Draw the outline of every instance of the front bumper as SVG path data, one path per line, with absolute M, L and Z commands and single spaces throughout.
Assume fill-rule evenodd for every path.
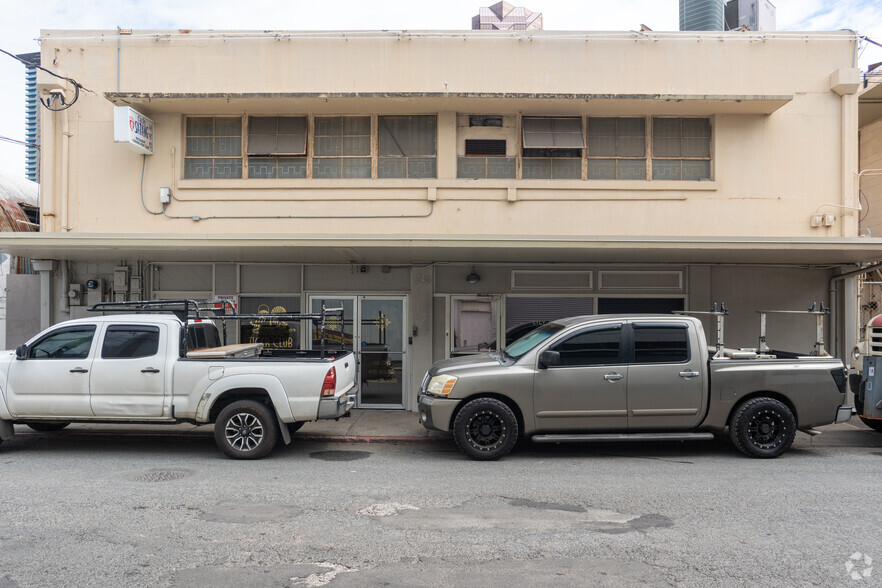
M 840 405 L 837 409 L 836 418 L 834 422 L 839 423 L 848 421 L 851 418 L 853 410 L 851 406 Z
M 451 422 L 452 416 L 461 399 L 453 399 L 436 397 L 428 395 L 420 395 L 418 407 L 420 421 L 426 429 L 441 431 L 449 431 L 451 427 Z
M 355 404 L 358 391 L 354 389 L 338 397 L 333 397 L 321 398 L 319 406 L 318 419 L 334 419 L 339 418 L 347 414 Z

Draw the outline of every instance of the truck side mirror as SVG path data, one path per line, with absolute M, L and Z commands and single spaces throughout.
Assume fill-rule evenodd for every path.
M 15 352 L 16 358 L 22 360 L 27 359 L 28 355 L 28 348 L 26 344 L 21 345 L 17 346 Z
M 560 353 L 555 351 L 543 351 L 539 356 L 539 367 L 560 366 L 561 360 Z

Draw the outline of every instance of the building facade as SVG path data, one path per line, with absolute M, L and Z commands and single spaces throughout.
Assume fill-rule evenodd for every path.
M 268 313 L 343 305 L 347 319 L 331 333 L 360 354 L 361 406 L 414 408 L 420 380 L 432 361 L 506 344 L 522 325 L 582 313 L 706 311 L 719 301 L 727 306 L 726 345 L 757 347 L 760 310 L 805 310 L 817 301 L 832 309 L 825 330 L 827 347 L 845 358 L 857 332 L 854 271 L 882 258 L 881 240 L 858 235 L 856 37 L 850 33 L 754 33 L 351 32 L 43 31 L 42 62 L 84 86 L 72 108 L 42 114 L 42 233 L 0 237 L 0 248 L 33 259 L 42 279 L 41 322 L 47 324 L 82 315 L 93 301 L 158 298 L 231 299 L 245 312 Z M 305 348 L 314 342 L 310 330 L 269 319 L 229 328 L 231 341 L 255 340 L 278 349 Z M 809 316 L 769 315 L 769 345 L 808 353 L 815 341 L 815 321 Z M 153 120 L 151 155 L 114 142 L 114 107 L 128 107 Z M 73 95 L 71 84 L 40 72 L 37 87 Z

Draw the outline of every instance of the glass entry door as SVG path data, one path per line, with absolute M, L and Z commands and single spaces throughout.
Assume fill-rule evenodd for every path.
M 405 330 L 406 308 L 406 296 L 343 296 L 314 294 L 309 296 L 311 312 L 320 312 L 323 301 L 326 308 L 344 308 L 344 323 L 337 325 L 332 322 L 325 330 L 326 340 L 343 344 L 344 348 L 354 351 L 357 357 L 359 372 L 359 390 L 357 406 L 363 408 L 404 408 L 404 386 L 406 371 L 406 334 Z M 320 344 L 320 333 L 315 331 L 310 344 L 315 348 Z

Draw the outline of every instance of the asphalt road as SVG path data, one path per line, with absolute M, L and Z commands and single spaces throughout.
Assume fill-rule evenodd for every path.
M 553 446 L 522 444 L 502 462 L 478 463 L 460 456 L 451 440 L 432 440 L 418 444 L 297 442 L 258 462 L 237 462 L 222 457 L 210 437 L 143 433 L 121 436 L 72 431 L 21 435 L 0 446 L 0 588 L 35 586 L 490 586 L 882 586 L 882 434 L 845 427 L 812 439 L 800 433 L 796 446 L 781 458 L 767 461 L 741 457 L 726 440 L 696 443 Z

